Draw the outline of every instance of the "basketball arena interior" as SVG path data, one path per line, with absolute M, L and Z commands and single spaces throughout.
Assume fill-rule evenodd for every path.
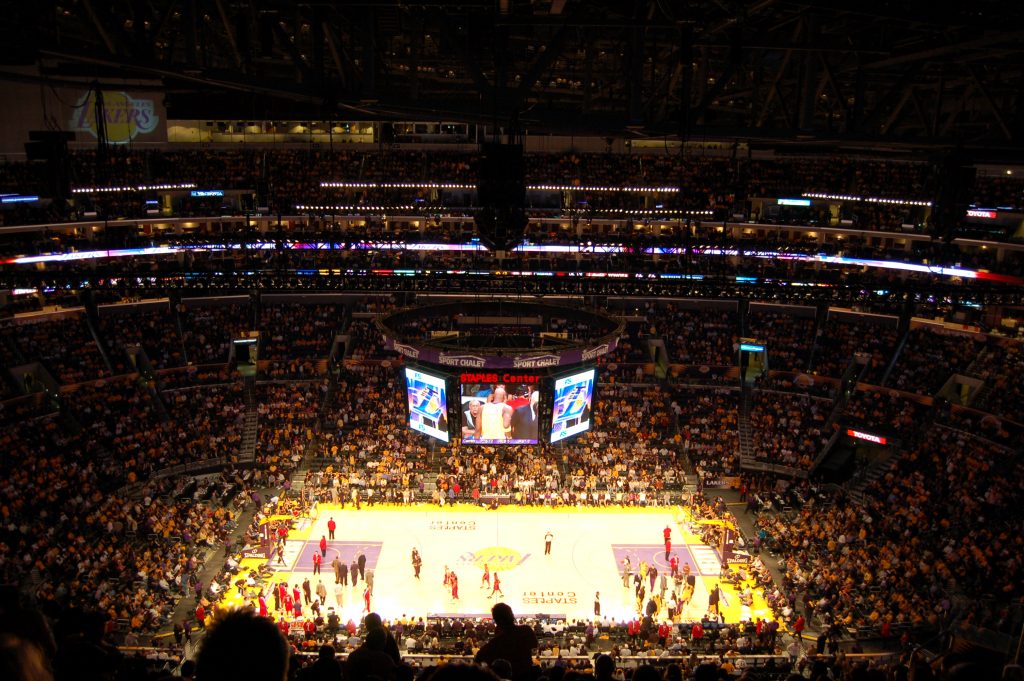
M 969 3 L 506 0 L 339 3 L 66 0 L 9 7 L 0 58 L 0 677 L 19 681 L 156 679 L 537 681 L 1024 679 L 1024 411 L 1024 35 L 1024 5 L 986 0 Z

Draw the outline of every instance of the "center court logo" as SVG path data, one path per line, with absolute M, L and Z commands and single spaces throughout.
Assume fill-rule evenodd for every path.
M 519 566 L 529 558 L 531 554 L 521 554 L 513 549 L 505 547 L 489 547 L 475 551 L 464 552 L 459 558 L 460 563 L 467 565 L 472 565 L 482 570 L 486 563 L 492 571 L 504 572 Z

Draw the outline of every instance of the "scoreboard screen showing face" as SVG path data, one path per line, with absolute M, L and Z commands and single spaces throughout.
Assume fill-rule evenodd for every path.
M 539 406 L 540 395 L 538 391 L 541 377 L 535 374 L 524 374 L 516 372 L 480 371 L 460 373 L 460 381 L 462 408 L 461 426 L 463 444 L 523 444 L 534 445 L 538 443 Z
M 447 398 L 444 378 L 426 373 L 414 368 L 404 368 L 406 380 L 409 417 L 409 428 L 421 432 L 447 443 L 449 439 L 447 416 Z
M 592 403 L 596 373 L 595 369 L 591 368 L 572 375 L 557 379 L 554 384 L 552 423 L 550 442 L 554 443 L 590 429 Z

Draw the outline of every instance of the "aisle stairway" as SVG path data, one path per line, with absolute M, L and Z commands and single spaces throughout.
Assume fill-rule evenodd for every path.
M 754 462 L 755 458 L 755 454 L 753 444 L 752 429 L 750 423 L 750 416 L 752 397 L 752 388 L 748 385 L 744 385 L 741 390 L 741 401 L 738 422 L 741 467 L 745 464 Z
M 202 557 L 202 563 L 198 571 L 198 577 L 204 586 L 209 586 L 211 582 L 224 568 L 228 553 L 224 544 L 219 544 L 215 547 L 208 549 Z M 195 611 L 198 601 L 191 589 L 178 603 L 164 629 L 165 633 L 171 630 L 173 623 L 186 621 L 195 625 Z M 245 542 L 245 534 L 257 510 L 256 504 L 248 500 L 245 506 L 236 518 L 237 524 L 230 534 L 230 541 L 232 546 L 242 546 Z M 271 488 L 257 490 L 263 499 L 269 498 L 276 491 Z M 227 588 L 232 585 L 223 585 Z
M 866 499 L 865 490 L 874 482 L 885 475 L 896 464 L 893 447 L 882 449 L 882 454 L 848 485 L 847 491 L 849 498 L 861 505 Z
M 243 462 L 254 462 L 258 435 L 258 407 L 256 397 L 256 380 L 254 375 L 248 375 L 243 378 L 243 392 L 245 407 L 245 418 L 241 448 L 238 459 Z

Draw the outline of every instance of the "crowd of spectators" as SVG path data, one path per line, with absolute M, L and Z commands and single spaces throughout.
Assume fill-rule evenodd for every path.
M 345 501 L 405 503 L 430 499 L 437 503 L 461 501 L 481 502 L 494 494 L 520 504 L 562 505 L 618 503 L 636 505 L 665 503 L 665 491 L 678 490 L 681 480 L 676 459 L 684 436 L 668 432 L 673 429 L 672 409 L 658 386 L 633 387 L 614 384 L 601 386 L 602 411 L 594 415 L 592 431 L 563 446 L 515 447 L 461 446 L 457 436 L 433 453 L 421 436 L 407 429 L 395 429 L 394 418 L 404 410 L 393 367 L 357 366 L 346 369 L 325 410 L 318 448 L 323 466 L 312 480 L 320 498 Z M 693 425 L 693 438 L 705 432 Z
M 160 467 L 237 452 L 244 413 L 242 386 L 223 365 L 213 368 L 160 370 L 156 390 L 132 375 L 72 388 L 62 394 L 63 412 L 82 429 L 43 411 L 28 420 L 6 411 L 2 442 L 13 452 L 0 466 L 8 483 L 0 492 L 6 522 L 34 512 L 36 519 L 0 526 L 0 572 L 22 579 L 35 568 L 41 600 L 56 607 L 96 600 L 111 619 L 127 620 L 132 630 L 149 631 L 164 622 L 181 586 L 197 568 L 197 548 L 221 543 L 232 515 L 227 509 L 172 501 L 177 483 L 149 482 L 133 500 L 108 493 L 125 482 L 145 481 Z M 392 366 L 343 367 L 336 386 L 322 380 L 263 383 L 257 389 L 259 424 L 257 466 L 282 483 L 306 450 L 318 451 L 324 465 L 307 479 L 319 499 L 402 502 L 431 498 L 438 503 L 501 494 L 521 503 L 653 505 L 677 500 L 683 460 L 704 479 L 737 471 L 738 390 L 654 385 L 603 384 L 592 431 L 565 445 L 522 449 L 431 445 L 402 425 L 404 393 Z M 1020 502 L 1020 463 L 999 446 L 933 425 L 922 443 L 912 446 L 860 507 L 842 499 L 788 523 L 762 514 L 760 524 L 787 556 L 791 586 L 811 595 L 809 614 L 846 625 L 934 624 L 946 616 L 949 588 L 1020 598 L 1019 538 L 1013 532 L 1011 509 Z M 813 390 L 779 392 L 764 382 L 754 393 L 754 447 L 765 460 L 806 468 L 826 438 L 820 430 L 832 404 Z M 924 356 L 903 363 L 899 381 L 926 377 L 922 367 L 942 359 L 966 370 L 967 364 L 995 387 L 1009 384 L 1020 369 L 1019 346 L 920 332 L 913 332 L 904 352 Z M 871 428 L 917 431 L 926 409 L 912 399 L 879 388 L 852 394 L 843 417 Z M 282 308 L 263 321 L 285 360 L 294 341 L 323 336 L 333 307 Z M 229 332 L 213 335 L 225 321 L 243 327 L 247 306 L 182 307 L 182 323 L 196 348 L 218 348 L 224 362 Z M 773 359 L 812 336 L 813 320 L 753 312 L 752 328 L 771 345 Z M 843 323 L 840 331 L 826 326 L 815 355 L 830 358 L 866 347 L 873 354 L 893 345 L 876 328 Z M 173 315 L 143 311 L 135 337 L 128 313 L 101 320 L 101 335 L 125 344 L 138 337 L 149 355 L 171 357 L 163 345 L 146 345 L 149 334 L 169 330 Z M 732 357 L 734 317 L 675 312 L 677 345 L 690 352 L 709 336 L 728 338 Z M 359 318 L 349 330 L 353 356 L 381 356 L 373 325 Z M 27 356 L 41 356 L 46 343 L 22 346 L 21 326 L 5 335 L 5 342 Z M 643 326 L 636 322 L 625 359 L 643 345 Z M 963 508 L 956 517 L 937 516 L 930 508 Z M 723 339 L 703 347 L 702 353 L 724 348 Z M 648 319 L 661 323 L 661 312 L 648 312 Z M 323 357 L 323 342 L 312 353 Z
M 323 412 L 320 436 L 317 443 L 317 454 L 323 465 L 310 481 L 319 499 L 342 503 L 353 501 L 405 503 L 423 499 L 427 471 L 428 453 L 426 444 L 420 435 L 398 425 L 404 411 L 404 387 L 400 387 L 394 368 L 375 365 L 355 365 L 344 370 Z
M 605 187 L 682 186 L 689 206 L 704 208 L 718 204 L 729 205 L 731 197 L 722 194 L 726 189 L 745 184 L 748 196 L 776 198 L 811 192 L 908 199 L 930 199 L 933 168 L 925 163 L 883 161 L 842 157 L 750 160 L 725 156 L 686 154 L 622 154 L 570 152 L 564 153 L 531 153 L 524 156 L 526 181 L 532 185 L 600 186 Z M 478 155 L 464 152 L 383 149 L 374 151 L 254 148 L 242 150 L 119 151 L 108 155 L 100 166 L 93 150 L 76 150 L 69 156 L 76 184 L 89 187 L 100 181 L 95 174 L 100 167 L 106 175 L 105 184 L 132 185 L 190 182 L 229 189 L 253 189 L 266 181 L 276 197 L 299 197 L 305 201 L 339 196 L 342 192 L 321 189 L 321 181 L 434 183 L 444 182 L 474 185 L 477 179 Z M 29 164 L 7 163 L 0 170 L 0 188 L 23 192 L 45 181 Z M 993 194 L 992 187 L 1012 186 L 1012 181 L 983 179 L 978 183 L 981 195 Z M 383 196 L 392 190 L 368 192 L 366 188 L 352 188 L 347 195 L 357 200 Z M 417 198 L 430 201 L 432 195 L 425 190 Z
M 927 395 L 934 395 L 954 373 L 965 374 L 968 368 L 978 355 L 985 344 L 974 335 L 936 332 L 924 327 L 920 327 L 911 330 L 886 382 L 886 386 L 903 391 Z
M 932 167 L 928 164 L 896 161 L 865 161 L 842 156 L 834 156 L 827 158 L 805 158 L 756 160 L 750 161 L 748 195 L 769 198 L 799 196 L 806 192 L 903 199 L 929 199 Z
M 1024 428 L 1019 423 L 970 408 L 966 408 L 939 401 L 935 411 L 935 421 L 1005 446 L 1012 447 L 1024 438 Z
M 181 366 L 186 363 L 183 347 L 174 310 L 167 303 L 158 306 L 141 309 L 110 309 L 109 314 L 99 314 L 99 330 L 107 342 L 112 352 L 120 362 L 127 362 L 126 353 L 131 346 L 141 345 L 153 369 L 162 369 Z
M 57 381 L 64 384 L 70 384 L 102 378 L 111 374 L 89 329 L 84 314 L 73 313 L 64 315 L 4 323 L 0 331 L 17 351 L 24 362 L 39 360 Z
M 228 384 L 164 390 L 160 395 L 175 426 L 168 434 L 171 439 L 171 447 L 185 463 L 206 459 L 223 457 L 236 463 L 239 457 L 246 411 L 242 383 L 237 380 Z
M 183 504 L 165 500 L 160 482 L 149 482 L 134 500 L 111 493 L 124 480 L 96 450 L 105 433 L 95 427 L 76 432 L 57 413 L 25 419 L 14 413 L 4 414 L 2 433 L 4 456 L 0 464 L 4 483 L 0 490 L 4 521 L 0 528 L 0 570 L 7 583 L 18 584 L 30 579 L 43 610 L 57 619 L 71 608 L 100 609 L 111 621 L 120 620 L 134 632 L 154 631 L 163 626 L 185 584 L 183 576 L 197 569 L 198 550 L 223 541 L 224 529 L 232 514 L 225 508 L 199 503 Z M 124 412 L 115 405 L 121 400 L 112 395 L 75 393 L 72 397 L 86 403 L 78 414 L 95 407 L 97 419 Z
M 203 385 L 227 384 L 233 381 L 235 377 L 234 371 L 226 364 L 219 364 L 215 365 L 181 367 L 176 369 L 164 370 L 156 372 L 156 385 L 159 390 L 164 391 Z
M 750 419 L 754 455 L 757 460 L 773 464 L 778 464 L 809 471 L 817 456 L 827 442 L 830 434 L 824 431 L 825 422 L 831 412 L 833 400 L 771 390 L 757 390 L 753 392 Z
M 262 359 L 276 360 L 327 357 L 336 333 L 342 326 L 345 316 L 345 307 L 341 304 L 272 303 L 263 305 L 260 310 L 260 327 L 261 336 L 260 355 Z
M 735 311 L 677 309 L 670 304 L 651 315 L 658 333 L 664 339 L 671 362 L 689 365 L 736 365 L 738 348 L 737 342 L 738 318 Z
M 370 359 L 371 360 L 392 358 L 396 356 L 394 352 L 386 349 L 384 336 L 369 319 L 353 319 L 347 330 L 349 338 L 346 344 L 346 357 L 358 360 Z
M 1019 481 L 1024 464 L 1014 451 L 939 425 L 929 429 L 919 443 L 894 461 L 891 469 L 867 488 L 864 503 L 854 504 L 840 495 L 831 506 L 804 507 L 794 522 L 772 514 L 762 514 L 757 521 L 786 558 L 786 587 L 802 591 L 805 615 L 847 626 L 880 628 L 884 636 L 894 625 L 935 626 L 947 620 L 955 599 L 992 595 L 1008 601 L 1021 596 L 1020 535 L 1011 528 L 1021 500 Z
M 178 310 L 181 319 L 185 351 L 190 362 L 197 365 L 225 363 L 228 359 L 232 340 L 239 337 L 242 332 L 251 330 L 251 322 L 248 317 L 248 305 L 233 304 L 219 305 L 194 305 L 180 304 Z
M 257 394 L 259 427 L 255 458 L 257 466 L 277 476 L 282 481 L 296 466 L 305 454 L 307 448 L 314 440 L 324 385 L 317 381 L 259 383 L 257 387 Z
M 713 476 L 732 475 L 739 471 L 739 388 L 718 388 L 710 389 L 687 387 L 677 387 L 672 390 L 669 408 L 673 425 L 678 427 L 678 434 L 675 438 L 700 479 Z
M 630 387 L 616 384 L 602 386 L 603 416 L 594 414 L 592 429 L 570 443 L 554 446 L 521 447 L 461 446 L 453 442 L 441 454 L 442 459 L 434 500 L 481 502 L 495 495 L 517 504 L 540 505 L 595 505 L 618 504 L 641 506 L 665 504 L 671 493 L 677 500 L 680 478 L 676 467 L 677 445 L 665 436 L 670 423 L 663 393 L 657 386 Z
M 61 395 L 66 413 L 82 428 L 84 439 L 97 455 L 112 457 L 104 473 L 122 484 L 146 480 L 153 471 L 176 462 L 170 458 L 177 455 L 165 447 L 166 422 L 162 420 L 155 398 L 155 392 L 139 382 L 137 376 L 129 374 L 99 383 L 79 384 Z
M 814 350 L 812 370 L 816 374 L 832 377 L 841 377 L 856 354 L 862 353 L 868 356 L 867 366 L 864 370 L 863 381 L 874 384 L 880 383 L 894 351 L 899 337 L 895 319 L 881 320 L 862 316 L 852 319 L 844 316 L 830 317 L 819 331 Z
M 838 380 L 820 376 L 812 377 L 806 374 L 771 370 L 756 377 L 754 381 L 754 387 L 763 390 L 770 390 L 824 398 L 835 399 Z
M 984 380 L 985 384 L 980 400 L 974 406 L 993 414 L 1022 422 L 1021 406 L 1024 402 L 1024 383 L 1021 379 L 1024 374 L 1024 351 L 1020 342 L 1005 340 L 998 341 L 990 340 L 971 365 L 972 374 Z
M 569 152 L 526 154 L 527 184 L 586 187 L 677 186 L 682 190 L 648 196 L 636 193 L 576 190 L 571 205 L 529 192 L 530 205 L 573 218 L 573 228 L 542 237 L 553 242 L 590 241 L 589 219 L 607 217 L 602 211 L 636 210 L 654 204 L 661 210 L 712 210 L 717 220 L 743 211 L 743 221 L 814 225 L 831 224 L 834 218 L 823 205 L 785 212 L 761 212 L 736 201 L 737 187 L 745 197 L 772 198 L 815 192 L 873 197 L 928 200 L 934 198 L 937 173 L 931 163 L 841 157 L 753 159 L 691 154 L 610 154 Z M 353 188 L 321 188 L 320 181 L 331 179 L 360 183 L 450 181 L 474 185 L 478 156 L 472 153 L 381 149 L 373 151 L 253 148 L 241 150 L 116 151 L 102 165 L 107 184 L 131 185 L 185 182 L 243 190 L 267 187 L 265 200 L 273 212 L 295 213 L 299 204 L 364 206 L 407 205 L 410 213 L 425 215 L 421 225 L 405 232 L 421 239 L 447 239 L 474 233 L 471 227 L 444 231 L 426 217 L 440 209 L 457 211 L 473 201 L 469 190 Z M 131 194 L 76 195 L 72 208 L 62 208 L 55 203 L 19 206 L 0 215 L 5 224 L 34 223 L 83 217 L 96 211 L 107 217 L 146 217 L 146 192 Z M 898 231 L 930 229 L 924 208 L 885 204 L 844 201 L 838 216 L 853 229 Z M 979 175 L 972 188 L 974 205 L 1019 206 L 1022 181 L 1012 176 Z M 0 187 L 20 193 L 45 184 L 45 178 L 29 164 L 8 163 L 0 167 Z M 994 260 L 996 250 L 956 249 L 956 255 L 940 261 L 992 269 L 1019 271 L 1020 262 Z M 176 197 L 175 210 L 178 215 L 212 215 L 244 211 L 230 199 L 202 200 Z M 98 159 L 92 150 L 73 150 L 70 159 L 76 186 L 96 183 Z M 312 255 L 271 251 L 265 254 L 268 261 L 296 266 L 314 259 Z M 819 250 L 864 251 L 851 246 L 852 238 L 841 244 L 817 244 Z M 999 228 L 982 238 L 1016 239 L 1011 228 Z M 61 237 L 58 250 L 74 247 L 83 240 Z M 48 239 L 37 239 L 27 245 L 31 251 L 43 248 Z M 410 261 L 404 255 L 379 256 L 382 261 Z M 966 225 L 964 234 L 984 231 L 980 225 Z M 674 241 L 691 232 L 687 227 L 673 236 Z M 876 253 L 890 247 L 880 244 L 867 249 Z M 540 237 L 545 230 L 530 231 Z M 927 257 L 917 252 L 915 261 Z M 621 235 L 632 236 L 631 227 Z
M 581 492 L 593 503 L 626 503 L 630 505 L 654 505 L 666 503 L 666 493 L 680 490 L 682 473 L 679 463 L 679 442 L 674 432 L 673 407 L 664 390 L 659 386 L 634 387 L 623 385 L 605 385 L 601 391 L 602 412 L 594 417 L 591 432 L 563 446 L 561 454 L 566 478 L 563 485 L 579 497 Z
M 971 203 L 980 207 L 994 208 L 1001 207 L 1020 208 L 1024 207 L 1024 179 L 1019 175 L 1010 175 L 1002 174 L 998 175 L 978 174 L 975 179 Z
M 747 318 L 748 335 L 767 345 L 769 365 L 775 369 L 797 371 L 807 371 L 811 349 L 815 336 L 815 317 L 800 317 L 793 314 L 785 314 L 777 311 L 761 310 L 751 308 Z
M 782 638 L 757 632 L 758 626 L 710 628 L 695 647 L 692 638 L 674 630 L 661 637 L 656 626 L 650 636 L 627 636 L 627 626 L 519 618 L 519 625 L 493 626 L 489 620 L 403 617 L 384 622 L 373 612 L 360 623 L 317 616 L 314 632 L 286 631 L 279 623 L 258 618 L 254 607 L 238 610 L 216 609 L 208 638 L 200 646 L 198 657 L 181 665 L 166 650 L 122 654 L 111 649 L 102 632 L 78 625 L 61 637 L 56 646 L 37 635 L 4 637 L 31 652 L 24 653 L 25 667 L 41 681 L 68 679 L 68 670 L 81 668 L 88 660 L 114 677 L 168 681 L 178 678 L 224 678 L 233 671 L 247 679 L 261 673 L 267 678 L 303 681 L 310 679 L 419 679 L 423 681 L 491 681 L 510 678 L 519 681 L 712 681 L 735 678 L 739 681 L 881 681 L 906 678 L 951 681 L 980 678 L 1021 681 L 1021 666 L 983 664 L 959 652 L 934 658 L 909 646 L 896 652 L 864 655 L 860 646 L 854 646 L 857 655 L 819 651 L 794 640 L 784 647 Z M 95 644 L 84 651 L 75 638 L 86 636 Z M 516 632 L 515 644 L 509 643 L 502 629 Z M 33 613 L 21 612 L 27 621 L 36 621 Z M 507 656 L 517 659 L 515 671 Z M 759 652 L 773 647 L 771 655 Z
M 849 397 L 842 414 L 843 422 L 856 428 L 862 428 L 870 432 L 899 433 L 911 433 L 919 427 L 928 410 L 921 402 L 900 393 L 882 388 L 856 389 Z
M 634 321 L 627 321 L 615 349 L 611 352 L 598 358 L 600 375 L 599 380 L 610 382 L 640 382 L 644 375 L 643 366 L 653 359 L 648 343 L 647 332 L 649 326 L 646 322 Z M 636 374 L 639 367 L 639 376 Z

